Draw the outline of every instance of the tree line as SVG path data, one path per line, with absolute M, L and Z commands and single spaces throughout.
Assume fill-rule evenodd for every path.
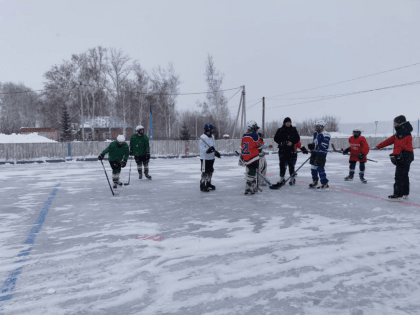
M 149 104 L 153 105 L 153 131 L 154 139 L 192 139 L 201 134 L 204 124 L 210 122 L 214 123 L 216 139 L 226 134 L 232 135 L 234 124 L 227 105 L 228 101 L 223 92 L 223 82 L 224 74 L 217 70 L 212 55 L 206 57 L 204 77 L 207 87 L 207 92 L 203 101 L 198 101 L 195 105 L 196 110 L 178 110 L 177 105 L 180 89 L 181 79 L 172 62 L 165 66 L 158 66 L 150 70 L 143 68 L 138 60 L 132 58 L 120 49 L 97 46 L 79 54 L 73 54 L 70 59 L 53 66 L 44 75 L 44 89 L 39 92 L 34 91 L 22 84 L 10 82 L 0 83 L 0 133 L 18 133 L 21 127 L 50 127 L 58 130 L 63 140 L 80 138 L 80 127 L 83 116 L 86 126 L 85 130 L 91 140 L 98 140 L 95 131 L 98 126 L 97 116 L 119 117 L 123 122 L 123 133 L 126 134 L 126 128 L 130 125 L 134 127 L 141 124 L 149 131 Z M 276 121 L 267 124 L 266 136 L 272 136 L 279 125 Z M 310 121 L 300 123 L 300 128 L 305 134 Z

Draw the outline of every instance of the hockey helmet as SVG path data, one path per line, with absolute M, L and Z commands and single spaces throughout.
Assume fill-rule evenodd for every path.
M 259 128 L 256 122 L 252 120 L 248 121 L 246 125 L 248 130 L 257 131 Z

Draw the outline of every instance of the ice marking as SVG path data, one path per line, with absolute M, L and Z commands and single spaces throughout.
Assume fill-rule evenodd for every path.
M 58 191 L 58 187 L 62 184 L 60 183 L 55 186 L 50 196 L 45 203 L 38 217 L 30 231 L 28 236 L 24 244 L 33 245 L 36 237 L 42 226 L 49 211 L 51 205 Z M 18 278 L 22 271 L 23 267 L 19 267 L 9 272 L 7 278 L 1 287 L 0 292 L 0 315 L 4 315 L 3 308 L 4 302 L 9 300 L 12 298 L 14 289 L 16 285 Z M 28 247 L 30 248 L 20 251 L 17 257 L 29 256 L 32 247 Z M 20 259 L 14 262 L 15 263 L 25 262 L 25 259 Z

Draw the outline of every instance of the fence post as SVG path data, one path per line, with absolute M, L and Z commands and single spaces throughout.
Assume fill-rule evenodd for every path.
M 68 152 L 68 154 L 67 161 L 71 161 L 72 160 L 71 155 L 71 143 L 70 141 L 69 143 L 67 139 Z

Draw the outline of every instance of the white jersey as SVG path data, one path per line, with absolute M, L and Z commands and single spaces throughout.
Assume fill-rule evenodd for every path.
M 213 135 L 210 137 L 209 138 L 206 134 L 202 134 L 200 138 L 200 159 L 207 160 L 213 160 L 216 158 L 215 157 L 214 153 L 208 154 L 205 152 L 210 148 L 208 147 L 212 147 L 212 146 L 217 150 L 215 143 L 215 139 Z M 205 144 L 207 143 L 208 145 Z

